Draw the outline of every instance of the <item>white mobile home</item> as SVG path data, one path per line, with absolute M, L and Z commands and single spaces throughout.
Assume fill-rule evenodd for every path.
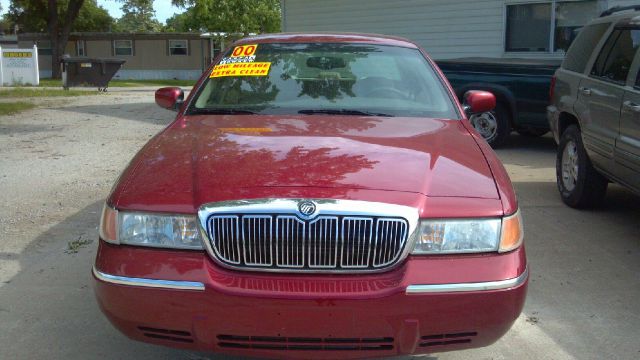
M 379 33 L 409 38 L 423 47 L 436 59 L 469 57 L 562 58 L 566 49 L 581 27 L 610 7 L 640 4 L 639 0 L 473 0 L 365 0 L 281 0 L 282 16 L 282 30 L 286 32 L 310 32 L 314 31 Z

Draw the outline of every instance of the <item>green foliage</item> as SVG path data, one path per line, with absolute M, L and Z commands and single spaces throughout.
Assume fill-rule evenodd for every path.
M 83 7 L 80 10 L 78 18 L 75 21 L 72 27 L 72 32 L 105 32 L 110 31 L 114 23 L 114 19 L 109 14 L 107 10 L 101 6 L 97 5 L 96 0 L 85 0 Z
M 90 239 L 83 239 L 82 237 L 78 237 L 78 239 L 73 241 L 69 241 L 67 250 L 65 250 L 65 253 L 70 254 L 74 254 L 78 253 L 80 249 L 92 243 L 94 241 Z
M 13 29 L 14 25 L 18 25 L 20 32 L 48 32 L 47 26 L 49 18 L 47 2 L 42 0 L 38 1 L 32 0 L 11 0 L 10 6 L 5 18 L 7 20 L 9 29 Z M 114 20 L 109 14 L 107 10 L 97 4 L 96 0 L 85 0 L 77 18 L 73 23 L 71 30 L 75 32 L 92 31 L 97 32 L 104 31 L 108 31 L 114 22 Z M 62 28 L 66 19 L 66 10 L 68 6 L 69 0 L 58 0 L 57 4 L 60 26 Z
M 27 102 L 17 101 L 19 102 L 0 102 L 0 116 L 17 114 L 17 113 L 34 108 L 35 104 Z
M 186 8 L 186 12 L 175 16 L 167 20 L 167 29 L 175 31 L 202 31 L 236 33 L 242 33 L 246 35 L 250 33 L 257 33 L 276 32 L 280 31 L 280 0 L 172 0 L 174 5 Z
M 193 32 L 206 31 L 202 24 L 197 22 L 194 12 L 193 8 L 188 8 L 185 12 L 180 14 L 176 14 L 166 20 L 166 24 L 163 29 L 163 31 L 168 32 Z
M 2 31 L 6 34 L 13 34 L 13 31 L 12 26 L 9 20 L 4 16 L 1 18 L 0 19 L 0 31 Z
M 162 30 L 162 25 L 155 17 L 155 11 L 153 8 L 153 0 L 122 0 L 123 2 L 121 9 L 123 13 L 122 17 L 117 21 L 116 28 L 117 32 L 156 32 Z

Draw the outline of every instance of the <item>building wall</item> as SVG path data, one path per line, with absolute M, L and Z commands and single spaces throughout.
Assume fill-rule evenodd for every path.
M 88 57 L 103 58 L 109 58 L 114 57 L 112 54 L 112 40 L 86 40 L 85 45 L 86 53 Z M 77 53 L 75 47 L 76 49 L 76 43 L 74 40 L 73 45 L 73 50 L 68 53 L 74 56 Z
M 133 44 L 134 52 L 133 56 L 125 56 L 119 55 L 114 57 L 122 58 L 127 61 L 115 76 L 118 79 L 198 79 L 202 72 L 204 64 L 203 51 L 203 40 L 188 39 L 188 55 L 170 55 L 168 45 L 168 39 L 150 40 L 140 40 L 134 39 Z M 112 52 L 113 43 L 109 42 L 108 44 L 101 43 L 94 46 L 104 52 L 107 48 L 109 52 L 109 57 L 113 57 Z M 93 56 L 88 45 L 88 56 Z M 91 44 L 94 41 L 87 41 L 87 45 Z M 184 38 L 176 37 L 176 41 Z
M 365 2 L 358 0 L 326 0 L 321 2 L 309 0 L 283 0 L 283 30 L 288 32 L 325 31 L 378 33 L 409 38 L 422 46 L 435 58 L 469 56 L 490 56 L 503 51 L 503 34 L 502 36 L 504 2 L 499 0 L 479 0 L 471 1 L 449 0 L 434 0 L 430 1 L 418 0 L 393 1 L 385 0 L 370 0 Z
M 123 69 L 132 70 L 154 69 L 157 70 L 178 70 L 201 69 L 202 65 L 202 51 L 201 40 L 189 40 L 189 51 L 188 55 L 169 55 L 168 40 L 134 40 L 134 56 L 116 56 L 127 60 Z M 88 56 L 93 56 L 89 48 Z M 184 40 L 177 37 L 176 40 Z M 87 40 L 87 45 L 91 42 Z M 105 47 L 101 43 L 100 47 Z
M 75 57 L 77 53 L 77 41 L 83 41 L 87 58 L 119 58 L 127 60 L 115 77 L 121 79 L 198 79 L 207 64 L 206 59 L 208 48 L 208 40 L 199 39 L 199 35 L 189 34 L 128 34 L 92 33 L 72 35 L 67 45 L 65 53 Z M 114 55 L 113 43 L 117 39 L 133 40 L 133 55 L 129 56 L 123 55 Z M 170 55 L 169 48 L 169 39 L 176 40 L 188 40 L 188 55 Z M 45 55 L 39 55 L 39 62 L 41 77 L 51 77 L 51 56 Z M 20 46 L 31 47 L 39 40 L 45 39 L 45 34 L 27 34 L 19 42 Z
M 548 2 L 544 0 L 406 0 L 399 1 L 379 0 L 326 0 L 322 1 L 306 0 L 281 0 L 283 16 L 283 31 L 290 32 L 328 31 L 333 32 L 360 32 L 384 34 L 405 37 L 419 44 L 435 59 L 442 59 L 464 57 L 501 57 L 506 56 L 529 57 L 563 57 L 562 53 L 505 53 L 506 4 L 514 4 Z M 638 4 L 638 0 L 604 0 L 602 4 L 605 8 L 618 5 L 622 6 Z
M 4 35 L 0 34 L 0 47 L 5 48 L 16 48 L 18 47 L 18 43 L 17 36 L 15 35 Z

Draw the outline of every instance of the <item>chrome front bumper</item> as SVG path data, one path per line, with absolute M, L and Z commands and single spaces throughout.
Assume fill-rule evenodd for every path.
M 205 285 L 199 282 L 185 281 L 178 281 L 154 279 L 141 278 L 118 276 L 104 273 L 97 270 L 94 265 L 93 270 L 93 274 L 98 280 L 109 283 L 121 285 L 141 287 L 161 288 L 183 290 L 192 290 L 205 291 Z
M 411 285 L 407 286 L 405 294 L 442 293 L 476 291 L 485 291 L 506 289 L 516 287 L 522 284 L 528 279 L 529 272 L 527 267 L 522 274 L 515 278 L 505 280 L 486 282 L 443 284 Z
M 437 293 L 464 292 L 477 291 L 486 291 L 506 289 L 517 287 L 524 283 L 528 279 L 529 271 L 527 267 L 522 274 L 515 278 L 498 281 L 467 283 L 435 284 L 419 284 L 406 286 L 405 294 L 410 295 L 414 294 Z M 181 281 L 127 277 L 107 274 L 99 271 L 93 266 L 93 273 L 96 278 L 101 281 L 114 284 L 130 286 L 159 288 L 183 290 L 190 290 L 205 291 L 205 286 L 202 282 Z

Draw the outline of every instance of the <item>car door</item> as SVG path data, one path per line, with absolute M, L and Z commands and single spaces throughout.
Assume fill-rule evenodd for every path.
M 637 51 L 635 60 L 630 74 L 630 78 L 623 98 L 620 121 L 619 136 L 616 142 L 615 155 L 616 168 L 615 172 L 620 181 L 633 188 L 637 191 L 640 191 L 640 68 L 640 51 Z M 640 43 L 640 29 L 634 29 L 632 32 L 632 37 L 636 42 Z
M 593 65 L 588 78 L 584 78 L 580 81 L 576 111 L 581 121 L 581 127 L 584 144 L 594 165 L 608 173 L 614 172 L 614 150 L 619 131 L 621 106 L 625 91 L 624 87 L 635 55 L 635 49 L 629 28 L 615 28 L 610 34 L 600 51 Z

